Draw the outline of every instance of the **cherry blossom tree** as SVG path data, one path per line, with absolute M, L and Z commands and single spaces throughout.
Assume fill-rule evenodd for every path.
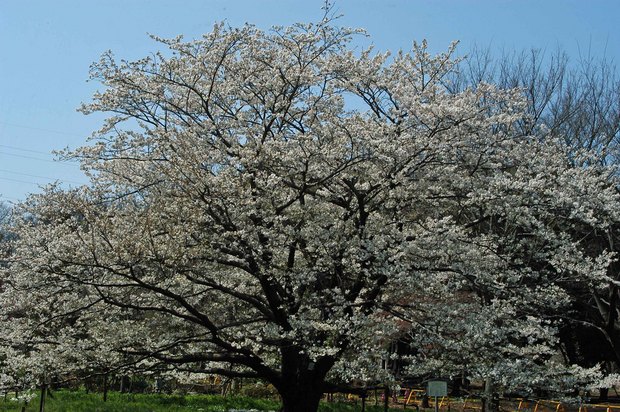
M 40 383 L 54 374 L 101 369 L 173 370 L 261 378 L 273 384 L 282 397 L 284 411 L 316 411 L 322 393 L 352 379 L 389 382 L 389 372 L 380 368 L 390 340 L 409 333 L 416 358 L 414 369 L 436 372 L 457 370 L 465 361 L 474 375 L 499 385 L 535 387 L 579 370 L 554 362 L 552 348 L 557 337 L 555 317 L 571 300 L 564 287 L 574 281 L 595 285 L 605 278 L 613 255 L 604 248 L 593 255 L 574 228 L 606 231 L 618 220 L 618 196 L 609 178 L 610 170 L 596 162 L 577 168 L 569 156 L 590 156 L 587 152 L 575 154 L 561 141 L 520 133 L 525 106 L 518 90 L 505 90 L 483 83 L 454 94 L 446 82 L 456 63 L 449 52 L 431 57 L 424 42 L 395 55 L 351 48 L 349 40 L 359 32 L 325 23 L 301 24 L 263 32 L 251 26 L 228 28 L 221 24 L 197 41 L 158 39 L 169 50 L 134 62 L 117 62 L 109 52 L 92 66 L 92 77 L 105 87 L 81 111 L 109 113 L 109 118 L 87 146 L 66 155 L 79 158 L 92 184 L 75 190 L 51 189 L 23 203 L 0 293 L 1 320 L 11 326 L 3 348 L 11 370 L 30 373 Z M 542 383 L 537 372 L 549 370 Z
M 506 88 L 517 88 L 521 90 L 527 106 L 523 120 L 519 121 L 520 131 L 525 134 L 536 134 L 542 137 L 563 139 L 575 153 L 585 149 L 599 153 L 596 157 L 571 156 L 572 161 L 585 160 L 618 165 L 618 144 L 620 136 L 620 80 L 617 76 L 616 66 L 609 60 L 590 57 L 572 61 L 560 50 L 549 54 L 537 49 L 494 56 L 490 49 L 474 48 L 466 59 L 460 63 L 459 70 L 451 75 L 451 90 L 456 92 L 484 81 Z M 608 268 L 609 277 L 596 287 L 589 284 L 577 281 L 565 289 L 571 296 L 572 302 L 563 314 L 564 324 L 560 329 L 560 343 L 565 357 L 571 362 L 586 366 L 601 364 L 607 372 L 614 373 L 620 371 L 620 326 L 618 322 L 620 298 L 618 284 L 620 272 L 616 262 Z M 591 255 L 595 256 L 605 249 L 618 253 L 619 232 L 616 225 L 605 231 L 594 230 L 590 227 L 579 226 L 579 236 L 587 237 Z

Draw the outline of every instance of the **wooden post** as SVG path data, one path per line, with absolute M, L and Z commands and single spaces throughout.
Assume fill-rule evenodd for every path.
M 41 386 L 41 392 L 40 399 L 39 412 L 44 412 L 45 404 L 46 389 L 46 385 L 44 382 Z
M 107 402 L 108 390 L 108 373 L 104 374 L 103 383 L 103 401 L 106 402 Z
M 421 407 L 426 409 L 429 408 L 430 408 L 430 398 L 426 392 L 425 392 L 422 398 L 422 403 Z
M 389 402 L 390 391 L 388 386 L 385 387 L 384 396 L 384 412 L 388 412 L 388 408 Z

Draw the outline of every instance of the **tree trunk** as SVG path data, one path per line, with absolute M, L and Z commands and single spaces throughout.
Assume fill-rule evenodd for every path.
M 312 388 L 308 388 L 308 390 L 304 390 L 301 387 L 300 389 L 287 394 L 281 394 L 282 398 L 282 405 L 281 412 L 317 412 L 322 395 L 322 391 L 312 390 Z
M 495 412 L 499 411 L 499 399 L 495 396 L 493 383 L 491 379 L 487 378 L 485 382 L 485 387 L 484 394 L 482 398 L 483 408 L 483 412 Z
M 335 362 L 331 357 L 326 357 L 316 360 L 311 360 L 307 355 L 300 353 L 299 348 L 292 347 L 282 348 L 282 358 L 281 377 L 276 382 L 272 382 L 277 389 L 281 397 L 283 406 L 280 412 L 317 412 L 320 401 L 326 389 L 325 377 Z

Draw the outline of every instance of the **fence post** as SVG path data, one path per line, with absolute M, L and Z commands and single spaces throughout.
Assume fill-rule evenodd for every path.
M 387 412 L 388 410 L 389 399 L 390 391 L 388 386 L 385 387 L 384 396 L 384 412 Z
M 41 388 L 40 403 L 39 408 L 39 412 L 44 412 L 45 404 L 46 388 L 46 384 L 44 383 L 42 383 Z

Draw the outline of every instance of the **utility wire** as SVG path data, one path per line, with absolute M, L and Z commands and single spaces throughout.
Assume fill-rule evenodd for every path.
M 52 153 L 47 152 L 29 149 L 17 147 L 15 146 L 0 144 L 0 147 L 9 149 L 32 153 L 47 155 L 49 155 Z
M 41 186 L 41 183 L 34 182 L 17 179 L 8 178 L 4 177 L 0 177 L 0 180 L 2 180 L 20 183 L 29 184 L 34 185 Z
M 0 196 L 0 204 L 3 203 L 7 203 L 15 205 L 15 204 L 20 203 L 24 201 L 24 199 L 21 199 L 9 196 L 1 195 Z
M 48 129 L 29 126 L 12 123 L 1 121 L 0 120 L 0 124 L 7 126 L 27 129 L 34 130 L 51 133 L 59 134 L 63 135 L 76 137 L 80 137 L 84 138 L 86 136 L 75 133 L 60 131 Z
M 47 159 L 44 159 L 36 157 L 18 154 L 5 152 L 6 151 L 0 151 L 0 154 L 10 156 L 29 159 L 34 160 L 47 162 L 57 164 L 72 166 L 79 166 L 79 163 L 72 161 L 59 161 Z
M 30 177 L 44 179 L 52 181 L 60 181 L 68 183 L 80 184 L 84 184 L 81 182 L 74 181 L 70 180 L 62 179 L 57 179 L 44 176 L 28 174 L 26 173 L 17 172 L 4 169 L 0 169 L 0 172 L 3 172 L 13 174 Z
M 6 177 L 1 177 L 0 175 L 0 180 L 1 180 L 20 183 L 42 186 L 46 185 L 46 183 L 28 181 L 19 179 L 15 179 Z M 62 180 L 58 179 L 57 182 L 62 183 L 66 183 L 83 184 L 81 183 L 71 182 L 64 180 Z M 0 197 L 2 196 L 1 194 Z

